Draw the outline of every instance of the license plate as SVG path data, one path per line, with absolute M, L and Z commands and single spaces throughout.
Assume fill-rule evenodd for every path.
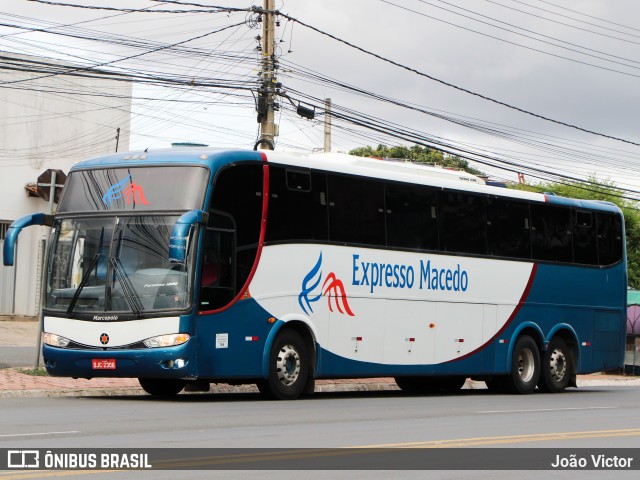
M 116 370 L 116 359 L 92 359 L 92 369 L 97 370 Z

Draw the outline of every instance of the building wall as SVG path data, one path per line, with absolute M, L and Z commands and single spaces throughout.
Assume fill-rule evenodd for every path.
M 126 151 L 129 147 L 132 83 L 113 79 L 100 79 L 38 73 L 0 69 L 0 222 L 12 221 L 28 213 L 39 212 L 49 213 L 49 203 L 42 199 L 27 196 L 25 185 L 36 182 L 38 176 L 47 169 L 61 169 L 67 174 L 71 166 L 81 160 L 115 151 L 117 128 L 120 128 L 118 151 Z M 15 286 L 12 312 L 0 304 L 0 314 L 36 315 L 39 304 L 40 268 L 43 254 L 42 241 L 48 238 L 49 229 L 45 227 L 32 227 L 21 232 L 16 255 Z M 36 65 L 30 62 L 46 62 L 48 60 L 16 54 L 12 60 L 0 59 L 0 62 L 13 67 L 31 69 Z M 0 284 L 0 289 L 11 287 Z

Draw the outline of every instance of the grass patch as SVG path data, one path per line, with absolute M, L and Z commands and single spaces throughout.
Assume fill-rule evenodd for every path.
M 23 374 L 34 376 L 50 376 L 44 367 L 39 367 L 37 368 L 30 368 L 18 369 L 18 373 L 19 372 Z

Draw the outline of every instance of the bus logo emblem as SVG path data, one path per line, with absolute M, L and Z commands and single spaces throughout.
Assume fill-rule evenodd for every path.
M 110 206 L 116 199 L 124 198 L 127 204 L 140 204 L 149 205 L 149 204 L 144 195 L 143 187 L 131 181 L 131 175 L 128 175 L 125 179 L 111 186 L 103 196 L 102 199 L 106 206 Z
M 334 272 L 329 273 L 322 284 L 321 292 L 310 298 L 311 293 L 319 286 L 322 280 L 322 273 L 321 269 L 322 263 L 322 253 L 321 251 L 318 260 L 314 266 L 304 278 L 302 282 L 301 291 L 298 297 L 298 301 L 302 309 L 307 315 L 313 312 L 311 304 L 317 302 L 323 295 L 327 297 L 328 306 L 330 311 L 333 312 L 333 303 L 341 314 L 346 314 L 350 316 L 355 316 L 349 305 L 343 282 L 337 278 Z
M 107 333 L 102 333 L 100 336 L 100 342 L 103 346 L 104 345 L 108 344 L 109 340 L 109 337 Z

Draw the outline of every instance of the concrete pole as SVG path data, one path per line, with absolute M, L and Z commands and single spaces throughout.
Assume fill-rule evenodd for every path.
M 260 124 L 260 140 L 264 140 L 262 147 L 268 146 L 269 149 L 273 149 L 274 141 L 276 134 L 274 117 L 275 87 L 276 83 L 274 58 L 275 50 L 275 23 L 274 18 L 275 0 L 263 0 L 263 6 L 264 10 L 263 19 L 262 75 L 264 92 L 266 98 L 267 108 L 266 112 Z
M 326 97 L 325 102 L 324 130 L 324 152 L 327 153 L 331 152 L 331 99 Z
M 38 369 L 40 365 L 41 339 L 43 331 L 44 316 L 43 313 L 43 306 L 46 289 L 46 275 L 48 242 L 45 242 L 45 246 L 42 259 L 43 263 L 41 272 L 42 276 L 41 280 L 40 303 L 38 307 L 38 328 L 36 342 L 36 354 L 34 364 L 34 369 Z M 49 213 L 51 216 L 54 212 L 54 204 L 57 182 L 57 173 L 54 169 L 51 173 L 51 181 L 49 187 Z

